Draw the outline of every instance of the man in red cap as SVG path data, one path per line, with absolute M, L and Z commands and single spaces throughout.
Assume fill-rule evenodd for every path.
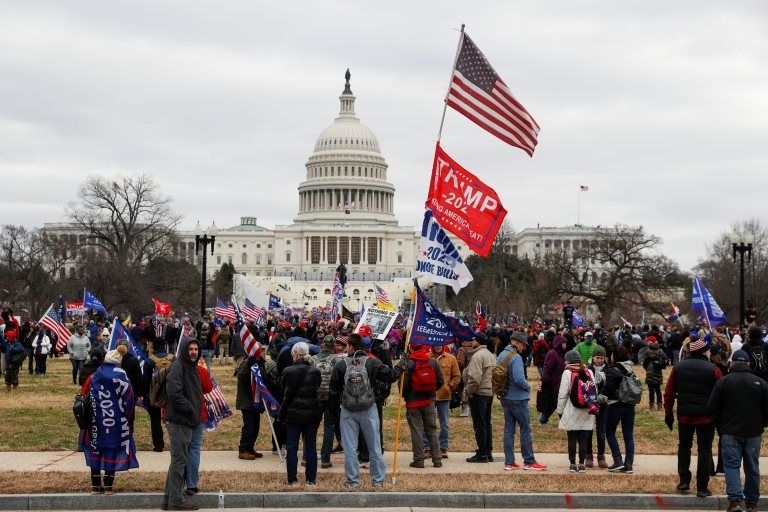
M 17 391 L 19 383 L 18 378 L 19 370 L 26 356 L 26 351 L 20 342 L 17 338 L 17 334 L 15 330 L 11 330 L 4 334 L 5 340 L 4 348 L 5 347 L 6 368 L 5 375 L 5 382 L 7 387 L 7 391 Z

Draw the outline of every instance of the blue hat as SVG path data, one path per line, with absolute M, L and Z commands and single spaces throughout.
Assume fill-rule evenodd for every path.
M 363 337 L 362 340 L 364 347 L 369 348 L 371 347 L 372 343 L 371 338 L 369 337 Z
M 732 361 L 735 362 L 749 362 L 749 356 L 746 351 L 742 350 L 736 350 L 732 355 Z

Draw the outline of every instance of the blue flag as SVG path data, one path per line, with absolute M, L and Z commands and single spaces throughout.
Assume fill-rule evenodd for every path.
M 142 372 L 144 372 L 144 369 L 148 361 L 146 354 L 140 349 L 137 346 L 129 333 L 120 322 L 118 317 L 114 318 L 108 350 L 112 350 L 116 349 L 118 340 L 127 339 L 129 343 L 128 349 L 130 354 L 134 355 L 139 361 Z
M 417 344 L 435 346 L 443 346 L 452 343 L 454 336 L 460 341 L 473 339 L 475 335 L 473 329 L 465 322 L 457 318 L 447 316 L 436 308 L 425 295 L 414 278 L 414 284 L 416 291 L 415 309 L 410 342 Z
M 269 302 L 268 309 L 271 310 L 275 309 L 279 309 L 283 307 L 278 297 L 274 295 L 270 294 L 269 298 Z
M 575 308 L 573 314 L 573 323 L 574 327 L 583 327 L 585 324 L 583 318 L 578 312 Z
M 715 327 L 728 321 L 725 314 L 705 286 L 699 280 L 697 276 L 694 276 L 692 299 L 692 307 L 693 311 L 698 312 L 706 318 L 711 327 Z
M 109 315 L 106 309 L 98 298 L 89 292 L 85 288 L 84 291 L 83 308 L 89 308 L 97 312 L 101 312 L 105 315 Z
M 63 295 L 60 295 L 59 300 L 59 306 L 57 311 L 62 324 L 66 323 L 67 317 L 67 311 L 66 304 L 62 296 Z

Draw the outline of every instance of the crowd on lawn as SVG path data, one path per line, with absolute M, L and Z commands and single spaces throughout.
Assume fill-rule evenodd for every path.
M 251 461 L 264 456 L 255 450 L 263 414 L 271 414 L 273 452 L 285 452 L 287 484 L 298 485 L 299 445 L 302 440 L 305 484 L 315 486 L 318 470 L 317 431 L 324 425 L 318 463 L 322 470 L 332 467 L 331 454 L 343 451 L 346 486 L 359 488 L 361 467 L 369 468 L 373 486 L 384 486 L 386 471 L 383 454 L 383 407 L 391 393 L 402 393 L 411 438 L 412 468 L 441 467 L 450 454 L 450 409 L 460 408 L 462 416 L 471 416 L 476 445 L 475 454 L 465 460 L 471 463 L 493 463 L 492 403 L 499 398 L 504 416 L 503 471 L 548 469 L 535 458 L 529 403 L 534 392 L 539 425 L 553 424 L 556 412 L 558 428 L 566 432 L 569 472 L 582 473 L 593 469 L 616 473 L 634 473 L 634 413 L 647 387 L 649 408 L 661 410 L 670 431 L 677 421 L 679 492 L 687 492 L 693 483 L 690 462 L 694 435 L 697 443 L 696 495 L 707 498 L 710 476 L 724 472 L 730 510 L 756 510 L 759 494 L 759 459 L 762 432 L 768 421 L 768 350 L 765 331 L 753 324 L 746 330 L 723 328 L 618 325 L 609 330 L 595 324 L 575 328 L 571 320 L 493 325 L 480 318 L 472 339 L 441 346 L 407 345 L 401 326 L 394 327 L 385 340 L 375 339 L 368 325 L 355 328 L 348 321 L 328 322 L 295 317 L 248 326 L 261 347 L 248 358 L 231 323 L 147 319 L 127 326 L 137 349 L 147 354 L 147 364 L 140 365 L 126 337 L 109 350 L 110 329 L 92 319 L 76 325 L 65 350 L 72 364 L 72 383 L 80 386 L 86 415 L 78 441 L 91 472 L 93 494 L 113 494 L 115 473 L 138 467 L 133 435 L 135 412 L 139 404 L 148 411 L 154 451 L 163 451 L 168 430 L 170 458 L 162 509 L 193 510 L 197 506 L 185 497 L 198 493 L 201 447 L 207 411 L 202 396 L 212 390 L 211 365 L 230 365 L 237 380 L 236 408 L 243 416 L 238 458 Z M 47 358 L 58 356 L 55 336 L 40 326 L 18 322 L 8 308 L 2 311 L 2 369 L 9 394 L 15 392 L 26 359 L 29 374 L 45 378 Z M 527 372 L 538 371 L 540 387 L 532 391 Z M 262 394 L 273 396 L 279 407 L 272 412 Z M 635 364 L 645 368 L 644 384 L 634 372 Z M 515 439 L 519 430 L 520 460 L 515 455 Z M 739 472 L 743 464 L 745 479 L 743 490 Z M 718 437 L 715 464 L 713 449 L 715 433 Z M 263 390 L 257 385 L 256 372 L 262 380 Z

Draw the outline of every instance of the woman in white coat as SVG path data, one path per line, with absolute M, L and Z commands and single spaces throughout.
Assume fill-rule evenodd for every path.
M 573 387 L 576 385 L 576 380 L 591 381 L 594 389 L 594 377 L 591 371 L 581 363 L 581 357 L 578 352 L 571 350 L 565 354 L 566 367 L 563 373 L 559 390 L 557 412 L 560 416 L 559 429 L 567 431 L 568 439 L 568 452 L 570 464 L 569 472 L 586 472 L 584 464 L 589 436 L 595 426 L 595 416 L 589 412 L 589 407 L 577 407 L 571 397 Z M 576 462 L 576 450 L 578 444 L 578 466 Z
M 46 329 L 36 327 L 37 331 L 32 333 L 32 351 L 35 361 L 35 374 L 39 377 L 45 377 L 47 369 L 47 359 L 52 346 L 50 338 Z

